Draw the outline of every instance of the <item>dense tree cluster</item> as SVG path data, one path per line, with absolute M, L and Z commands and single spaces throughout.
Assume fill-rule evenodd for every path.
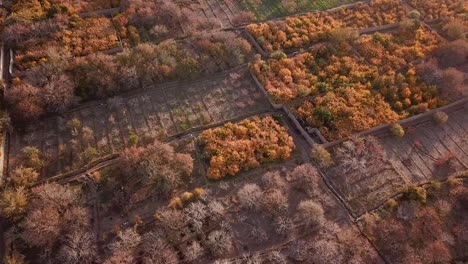
M 329 140 L 334 140 L 349 136 L 357 132 L 363 131 L 382 124 L 396 121 L 399 117 L 397 113 L 392 110 L 390 106 L 381 95 L 373 95 L 371 91 L 365 88 L 353 87 L 341 87 L 322 96 L 318 96 L 311 101 L 304 101 L 297 110 L 298 116 L 305 120 L 311 125 L 319 128 L 320 132 Z
M 180 185 L 192 175 L 193 165 L 193 161 L 190 155 L 175 152 L 173 148 L 169 145 L 157 141 L 150 145 L 145 147 L 131 147 L 123 151 L 120 157 L 120 161 L 119 165 L 125 178 L 132 176 L 133 178 L 128 182 L 130 190 L 134 190 L 134 186 L 149 185 L 154 186 L 160 193 L 169 193 Z
M 467 252 L 468 239 L 466 228 L 464 228 L 468 220 L 468 216 L 466 212 L 466 197 L 468 190 L 466 180 L 458 179 L 451 179 L 447 182 L 441 184 L 435 182 L 426 189 L 422 188 L 424 192 L 428 192 L 428 200 L 424 203 L 414 200 L 407 196 L 397 200 L 393 200 L 393 205 L 387 203 L 387 212 L 378 215 L 374 214 L 365 216 L 365 232 L 369 234 L 383 254 L 392 261 L 404 263 L 450 263 L 457 259 L 464 259 L 468 257 Z
M 297 110 L 300 117 L 312 125 L 318 127 L 328 139 L 337 139 L 384 123 L 390 122 L 442 106 L 447 101 L 439 94 L 452 98 L 454 94 L 463 94 L 462 90 L 464 78 L 453 68 L 444 72 L 452 77 L 453 87 L 446 89 L 450 92 L 443 92 L 441 78 L 437 81 L 430 81 L 429 77 L 437 74 L 427 67 L 417 66 L 418 72 L 411 63 L 437 51 L 442 56 L 453 56 L 454 65 L 458 65 L 464 61 L 464 41 L 458 40 L 456 52 L 453 43 L 441 47 L 441 41 L 435 34 L 412 22 L 410 27 L 403 27 L 395 33 L 389 34 L 376 33 L 372 35 L 365 35 L 353 40 L 346 40 L 314 47 L 307 52 L 288 57 L 280 51 L 273 52 L 268 60 L 257 59 L 250 67 L 265 88 L 277 101 L 295 105 L 294 99 L 302 97 L 321 95 L 315 99 L 303 101 Z M 353 51 L 353 45 L 361 57 L 347 55 Z M 456 54 L 460 57 L 457 63 Z M 445 77 L 444 84 L 449 80 Z M 418 73 L 424 73 L 421 77 Z
M 421 14 L 425 20 L 430 20 L 442 18 L 460 18 L 462 22 L 465 18 L 466 23 L 465 15 L 468 10 L 467 3 L 462 0 L 409 0 L 409 4 L 415 8 L 421 11 Z
M 366 58 L 369 62 L 378 67 L 380 72 L 386 72 L 390 70 L 396 70 L 415 60 L 423 58 L 434 51 L 440 46 L 442 41 L 434 32 L 411 24 L 409 29 L 401 28 L 398 33 L 390 34 L 386 34 L 376 33 L 372 35 L 366 35 L 362 36 L 355 41 L 354 46 L 361 55 Z
M 6 43 L 15 50 L 15 64 L 17 68 L 21 70 L 28 69 L 49 60 L 47 50 L 53 48 L 58 48 L 63 49 L 75 56 L 81 56 L 90 54 L 97 51 L 104 51 L 119 46 L 118 37 L 111 20 L 104 17 L 98 17 L 82 18 L 77 14 L 72 5 L 82 5 L 87 1 L 53 1 L 21 0 L 11 6 L 12 13 L 7 17 L 5 31 L 3 35 Z
M 24 195 L 27 205 L 24 218 L 12 218 L 8 215 L 8 211 L 2 210 L 2 214 L 9 216 L 10 221 L 15 221 L 22 220 L 18 225 L 20 228 L 8 234 L 9 243 L 22 247 L 24 251 L 37 252 L 43 261 L 49 261 L 53 260 L 62 263 L 90 263 L 96 260 L 97 254 L 94 235 L 91 229 L 90 216 L 88 210 L 83 204 L 83 200 L 79 191 L 68 186 L 63 186 L 56 183 L 51 183 L 38 186 L 29 190 L 19 189 Z M 26 169 L 20 168 L 15 171 L 13 177 L 19 177 L 22 175 L 32 173 Z M 7 190 L 4 195 L 9 195 Z
M 252 69 L 267 91 L 276 99 L 283 102 L 287 102 L 298 97 L 312 96 L 325 93 L 339 87 L 344 86 L 364 85 L 378 76 L 376 68 L 370 66 L 361 59 L 354 57 L 329 54 L 330 48 L 326 47 L 316 52 L 312 51 L 307 53 L 302 53 L 298 55 L 288 58 L 283 57 L 278 59 L 272 55 L 272 58 L 266 61 L 259 59 L 252 65 Z
M 381 25 L 397 23 L 406 17 L 406 11 L 397 0 L 372 0 L 369 4 L 365 3 L 360 3 L 351 8 L 342 8 L 332 12 L 309 13 L 305 15 L 297 17 L 292 17 L 277 21 L 250 25 L 246 28 L 268 52 L 278 50 L 304 47 L 310 44 L 327 38 L 330 32 L 337 28 L 344 27 L 352 27 L 360 29 Z
M 194 3 L 190 5 L 179 4 L 174 1 L 140 0 L 124 0 L 122 4 L 124 11 L 114 18 L 119 32 L 123 37 L 128 39 L 134 46 L 142 41 L 153 40 L 159 41 L 163 39 L 185 36 L 212 28 L 216 25 L 216 21 L 211 20 L 197 12 L 200 7 L 198 3 Z
M 255 118 L 251 120 L 246 119 L 236 124 L 228 123 L 222 127 L 204 131 L 199 137 L 199 142 L 204 146 L 204 151 L 208 157 L 210 165 L 207 174 L 208 178 L 213 179 L 220 179 L 227 176 L 233 176 L 243 170 L 257 167 L 266 162 L 278 160 L 284 160 L 288 158 L 295 146 L 292 137 L 288 135 L 285 129 L 270 116 L 262 118 Z
M 20 70 L 28 69 L 50 60 L 48 49 L 62 49 L 74 56 L 84 56 L 99 51 L 105 51 L 115 47 L 119 46 L 118 36 L 112 24 L 112 21 L 104 17 L 81 18 L 77 15 L 56 14 L 49 18 L 35 22 L 19 22 L 7 25 L 4 34 L 7 44 L 14 48 L 15 52 L 15 66 Z

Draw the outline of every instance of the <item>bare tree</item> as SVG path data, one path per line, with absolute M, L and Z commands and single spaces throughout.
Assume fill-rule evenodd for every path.
M 323 224 L 325 222 L 324 211 L 321 205 L 317 203 L 312 200 L 304 200 L 299 203 L 298 208 L 300 219 L 302 221 L 308 226 L 319 226 Z
M 62 243 L 62 245 L 58 253 L 57 258 L 61 263 L 77 264 L 81 263 L 85 264 L 92 263 L 96 260 L 97 254 L 96 246 L 94 242 L 94 234 L 87 232 L 83 230 L 76 230 L 71 233 L 66 235 Z
M 243 207 L 249 209 L 255 209 L 259 207 L 260 202 L 259 202 L 262 195 L 262 192 L 258 185 L 254 184 L 246 184 L 239 190 L 237 195 L 240 202 Z

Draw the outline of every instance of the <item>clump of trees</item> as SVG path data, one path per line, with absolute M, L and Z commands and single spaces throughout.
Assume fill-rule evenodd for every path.
M 160 192 L 165 194 L 169 193 L 179 186 L 191 176 L 193 168 L 193 160 L 189 154 L 176 153 L 170 145 L 157 141 L 145 147 L 130 147 L 123 151 L 119 160 L 119 166 L 122 172 L 125 177 L 132 176 L 133 178 L 127 182 L 131 186 L 127 186 L 131 190 L 142 185 L 153 185 Z
M 466 5 L 463 1 L 449 0 L 440 0 L 442 1 L 434 0 L 410 0 L 409 4 L 415 8 L 422 11 L 423 18 L 426 20 L 441 19 L 450 19 L 458 18 L 463 19 L 465 15 L 466 9 Z
M 458 179 L 456 184 L 450 184 L 451 180 L 444 183 L 434 183 L 429 187 L 412 187 L 409 193 L 396 201 L 396 208 L 379 215 L 374 214 L 365 216 L 364 227 L 365 231 L 371 238 L 379 249 L 389 260 L 397 262 L 413 262 L 418 261 L 442 263 L 449 263 L 457 259 L 466 258 L 466 238 L 462 238 L 464 230 L 462 226 L 466 224 L 467 214 L 462 209 L 467 189 L 467 180 Z
M 305 101 L 298 109 L 298 115 L 314 127 L 318 127 L 323 136 L 329 140 L 335 140 L 349 136 L 357 132 L 366 130 L 379 125 L 392 122 L 398 120 L 398 114 L 393 111 L 388 103 L 379 95 L 372 95 L 371 91 L 364 89 L 348 88 L 339 88 L 322 96 L 318 96 L 312 101 Z
M 170 1 L 159 1 L 153 0 L 149 1 L 137 0 L 126 0 L 121 2 L 124 12 L 114 17 L 119 33 L 130 40 L 131 44 L 135 45 L 143 41 L 152 40 L 159 41 L 163 39 L 191 35 L 205 30 L 214 28 L 217 24 L 216 20 L 208 18 L 196 12 L 196 8 L 200 8 L 198 2 L 191 5 L 185 5 Z
M 204 131 L 198 138 L 199 142 L 203 145 L 204 150 L 209 160 L 210 165 L 207 172 L 208 178 L 216 180 L 228 176 L 233 176 L 242 171 L 260 166 L 262 163 L 279 160 L 284 160 L 288 158 L 295 146 L 292 137 L 288 135 L 284 127 L 280 126 L 270 115 L 263 118 L 256 117 L 251 120 L 246 119 L 236 124 L 228 123 L 222 127 Z
M 16 190 L 8 189 L 3 191 L 1 202 L 2 215 L 9 217 L 10 221 L 17 223 L 18 228 L 8 234 L 13 247 L 21 245 L 23 249 L 33 249 L 39 251 L 41 260 L 46 261 L 54 260 L 58 262 L 73 263 L 91 263 L 97 259 L 97 253 L 94 235 L 90 226 L 90 218 L 88 210 L 84 205 L 79 191 L 68 186 L 63 186 L 56 183 L 48 183 L 29 189 L 25 189 L 37 175 L 29 169 L 19 168 L 14 171 L 11 181 L 16 185 Z M 22 255 L 12 252 L 10 258 L 16 260 Z M 7 205 L 8 201 L 16 201 Z
M 297 17 L 289 17 L 283 20 L 250 25 L 246 28 L 257 40 L 268 53 L 274 50 L 280 50 L 306 47 L 312 43 L 327 39 L 331 31 L 336 33 L 336 29 L 349 27 L 362 29 L 376 26 L 396 23 L 402 20 L 406 17 L 406 9 L 400 5 L 399 1 L 393 0 L 389 1 L 377 0 L 372 0 L 369 4 L 363 3 L 357 5 L 351 8 L 342 8 L 332 13 L 327 11 L 315 13 L 310 13 Z M 345 35 L 349 32 L 342 31 Z

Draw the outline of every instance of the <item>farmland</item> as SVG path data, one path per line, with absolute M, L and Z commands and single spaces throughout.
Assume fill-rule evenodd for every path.
M 306 1 L 302 0 L 296 1 L 283 1 L 275 0 L 261 1 L 261 3 L 255 3 L 259 1 L 247 0 L 242 0 L 243 4 L 247 10 L 255 14 L 256 20 L 261 21 L 274 18 L 281 17 L 298 12 L 317 11 L 326 9 L 345 4 L 353 2 L 352 0 L 340 0 L 326 1 L 320 0 Z
M 49 165 L 44 168 L 43 174 L 51 176 L 78 168 L 100 156 L 120 151 L 127 145 L 130 137 L 134 134 L 148 141 L 159 136 L 167 137 L 186 132 L 193 128 L 199 128 L 212 124 L 221 123 L 242 116 L 268 109 L 268 104 L 252 81 L 247 78 L 246 72 L 241 70 L 221 77 L 190 84 L 163 86 L 133 95 L 115 98 L 68 112 L 61 117 L 46 119 L 38 123 L 32 124 L 12 137 L 11 152 L 12 156 L 18 155 L 25 146 L 32 146 L 38 148 L 43 154 Z M 90 159 L 85 157 L 86 152 L 93 149 L 99 152 Z M 77 124 L 73 124 L 72 120 L 77 120 Z
M 200 0 L 192 1 L 134 0 L 112 1 L 80 0 L 10 0 L 0 4 L 1 53 L 0 58 L 0 130 L 2 134 L 0 184 L 0 262 L 5 264 L 46 263 L 86 264 L 144 264 L 211 263 L 215 264 L 358 263 L 466 263 L 466 245 L 468 148 L 468 116 L 466 8 L 459 0 L 428 1 L 408 0 L 333 1 L 271 0 Z

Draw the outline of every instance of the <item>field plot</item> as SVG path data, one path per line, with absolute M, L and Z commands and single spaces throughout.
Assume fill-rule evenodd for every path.
M 333 185 L 353 210 L 357 216 L 380 205 L 397 193 L 405 191 L 408 185 L 425 183 L 435 180 L 443 180 L 457 172 L 468 170 L 468 109 L 461 105 L 454 110 L 447 113 L 449 117 L 448 122 L 438 126 L 433 119 L 413 126 L 409 124 L 405 137 L 397 138 L 387 132 L 380 131 L 375 137 L 353 138 L 333 148 L 331 152 L 336 162 L 335 166 L 325 170 L 325 174 Z
M 247 26 L 247 31 L 253 36 L 266 52 L 271 52 L 277 50 L 294 50 L 306 47 L 318 42 L 326 40 L 330 37 L 330 34 L 341 28 L 365 29 L 385 25 L 397 23 L 406 18 L 407 11 L 397 0 L 385 1 L 372 0 L 368 3 L 359 2 L 349 7 L 340 8 L 329 11 L 314 13 L 309 13 L 295 17 L 288 17 L 282 20 L 272 21 Z
M 289 1 L 273 0 L 261 1 L 258 3 L 260 1 L 247 0 L 241 0 L 242 3 L 246 10 L 250 11 L 255 14 L 256 21 L 261 21 L 293 14 L 295 13 L 311 11 L 316 11 L 328 9 L 340 5 L 355 2 L 355 0 L 307 0 Z
M 77 168 L 89 162 L 99 156 L 120 151 L 138 136 L 142 144 L 154 138 L 171 136 L 180 133 L 184 133 L 191 128 L 199 128 L 207 125 L 226 121 L 241 116 L 268 109 L 269 105 L 248 74 L 244 70 L 239 70 L 227 75 L 203 81 L 177 86 L 163 86 L 157 89 L 153 89 L 129 96 L 111 98 L 107 102 L 84 107 L 67 113 L 60 117 L 46 119 L 30 125 L 21 131 L 17 131 L 11 136 L 10 161 L 15 164 L 15 155 L 19 154 L 25 146 L 33 146 L 41 150 L 44 154 L 44 159 L 51 162 L 46 165 L 42 172 L 42 176 L 52 176 L 58 173 Z
M 61 21 L 53 21 L 57 19 L 55 18 L 38 22 L 33 26 L 28 25 L 24 31 L 16 35 L 15 39 L 6 41 L 13 43 L 15 55 L 15 66 L 18 70 L 23 71 L 49 61 L 51 56 L 58 54 L 63 54 L 63 56 L 84 56 L 101 51 L 106 51 L 113 48 L 119 47 L 120 43 L 115 29 L 110 19 L 103 17 L 82 18 L 76 17 L 73 19 L 67 17 L 65 22 Z M 54 28 L 45 30 L 41 35 L 36 33 L 49 26 L 49 24 L 54 24 Z M 16 30 L 12 25 L 8 30 Z
M 194 159 L 194 168 L 192 178 L 169 196 L 159 195 L 154 187 L 150 188 L 145 187 L 135 192 L 130 190 L 125 182 L 121 185 L 119 165 L 100 171 L 97 180 L 97 198 L 98 218 L 93 222 L 96 226 L 98 240 L 109 243 L 116 240 L 115 230 L 128 230 L 133 228 L 140 233 L 152 232 L 165 235 L 161 237 L 171 251 L 180 252 L 178 259 L 191 263 L 209 263 L 215 259 L 226 258 L 237 263 L 253 258 L 266 260 L 269 264 L 274 259 L 272 253 L 306 263 L 320 260 L 327 256 L 331 259 L 339 259 L 346 263 L 351 259 L 358 258 L 369 263 L 382 263 L 381 259 L 352 224 L 344 208 L 325 186 L 315 168 L 306 162 L 300 153 L 305 149 L 292 129 L 282 124 L 295 140 L 298 150 L 294 152 L 290 159 L 248 171 L 228 180 L 208 181 L 202 166 L 203 156 L 196 151 L 194 138 L 181 138 L 170 143 L 178 152 L 190 154 Z M 307 204 L 318 208 L 318 213 L 311 221 L 301 209 Z M 195 190 L 198 194 L 190 200 L 184 200 L 181 207 L 174 203 L 180 197 L 186 197 Z M 201 252 L 194 257 L 186 252 L 194 244 L 201 246 Z M 221 249 L 214 248 L 212 242 L 214 235 L 221 235 Z M 333 249 L 331 253 L 322 251 L 319 245 L 325 244 Z M 100 183 L 98 179 L 106 179 Z
M 332 141 L 385 123 L 389 123 L 442 106 L 446 100 L 445 95 L 441 95 L 435 86 L 425 83 L 416 71 L 413 62 L 428 55 L 441 45 L 442 40 L 426 27 L 416 26 L 410 31 L 397 29 L 389 33 L 375 33 L 371 35 L 364 35 L 352 41 L 337 44 L 326 43 L 309 48 L 306 52 L 302 52 L 289 57 L 280 52 L 268 59 L 257 59 L 251 66 L 252 71 L 275 102 L 286 104 L 301 119 L 308 125 L 317 128 L 327 140 Z
M 384 202 L 394 194 L 400 192 L 405 188 L 408 181 L 388 160 L 386 151 L 377 138 L 370 137 L 364 138 L 353 138 L 334 148 L 332 152 L 336 165 L 325 170 L 325 174 L 333 186 L 342 196 L 356 215 L 360 215 Z
M 381 138 L 381 141 L 387 151 L 390 162 L 400 171 L 408 177 L 412 182 L 416 183 L 429 180 L 444 179 L 454 172 L 468 169 L 468 109 L 464 108 L 460 108 L 455 111 L 448 113 L 449 117 L 448 122 L 438 127 L 433 120 L 410 128 L 406 136 L 401 139 L 396 139 L 390 136 Z
M 234 1 L 224 0 L 198 0 L 199 6 L 204 15 L 209 18 L 215 19 L 218 23 L 221 28 L 229 28 L 234 26 L 232 20 L 240 11 L 238 4 Z
M 216 31 L 220 29 L 232 28 L 234 25 L 233 21 L 240 11 L 237 3 L 228 1 L 218 0 L 175 1 L 168 0 L 166 1 L 150 1 L 146 2 L 138 1 L 129 1 L 122 11 L 122 12 L 112 18 L 120 35 L 124 40 L 126 45 L 136 45 L 142 42 L 150 41 L 153 42 L 160 42 L 166 39 L 173 38 L 186 38 L 202 32 Z

